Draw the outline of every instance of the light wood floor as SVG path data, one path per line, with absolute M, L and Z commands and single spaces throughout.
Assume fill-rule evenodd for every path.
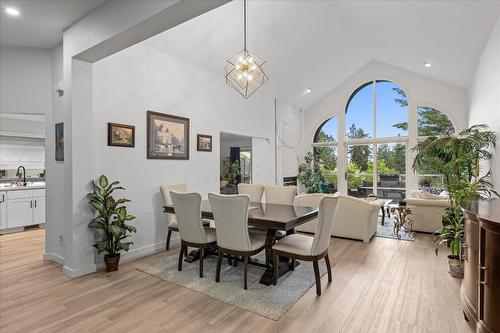
M 330 258 L 336 264 L 333 270 L 334 283 L 327 287 L 326 275 L 322 278 L 323 295 L 316 298 L 314 286 L 278 321 L 272 321 L 136 270 L 137 262 L 126 263 L 115 273 L 100 272 L 72 280 L 65 277 L 59 265 L 42 261 L 44 230 L 34 230 L 0 237 L 0 332 L 9 332 L 221 332 L 384 332 L 473 332 L 464 321 L 459 301 L 459 281 L 448 276 L 445 255 L 436 258 L 429 235 L 419 235 L 415 242 L 375 238 L 368 244 L 342 239 L 331 239 Z M 139 260 L 145 262 L 167 254 L 161 253 Z M 177 254 L 178 248 L 173 248 L 167 255 Z

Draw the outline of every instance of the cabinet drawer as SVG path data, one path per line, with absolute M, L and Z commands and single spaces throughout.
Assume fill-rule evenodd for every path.
M 32 190 L 10 190 L 12 191 L 7 191 L 7 199 L 17 199 L 28 198 L 32 198 L 33 192 Z
M 32 190 L 33 194 L 33 197 L 45 197 L 45 189 L 36 189 Z

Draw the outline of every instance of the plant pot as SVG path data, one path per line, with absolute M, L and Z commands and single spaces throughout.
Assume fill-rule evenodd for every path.
M 104 260 L 106 267 L 106 271 L 108 272 L 117 271 L 118 269 L 120 259 L 120 255 L 119 253 L 117 254 L 107 254 L 104 256 Z
M 449 273 L 452 277 L 457 278 L 463 278 L 464 276 L 464 262 L 457 256 L 448 255 L 449 269 Z

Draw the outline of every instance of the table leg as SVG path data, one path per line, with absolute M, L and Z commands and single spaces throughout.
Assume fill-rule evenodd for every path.
M 381 208 L 382 212 L 382 216 L 381 225 L 384 226 L 385 216 L 385 208 L 383 205 Z

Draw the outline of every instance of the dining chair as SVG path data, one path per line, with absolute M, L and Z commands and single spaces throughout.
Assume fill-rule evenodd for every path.
M 260 184 L 251 184 L 239 183 L 238 186 L 238 194 L 245 194 L 249 195 L 250 199 L 250 202 L 261 202 L 264 191 L 264 185 Z
M 312 261 L 314 269 L 317 296 L 321 296 L 321 285 L 318 261 L 324 257 L 327 268 L 328 276 L 328 282 L 332 283 L 332 276 L 330 263 L 328 253 L 330 238 L 335 219 L 335 215 L 338 203 L 338 196 L 326 196 L 319 202 L 319 211 L 317 229 L 314 237 L 309 235 L 295 234 L 288 235 L 276 242 L 272 249 L 274 263 L 278 263 L 280 256 L 307 261 Z M 277 286 L 278 276 L 278 265 L 274 264 L 274 273 L 273 284 Z
M 312 207 L 317 209 L 322 198 L 328 195 L 324 193 L 310 193 L 308 194 L 303 194 L 297 195 L 294 199 L 294 203 L 293 201 L 294 206 L 301 206 Z M 317 224 L 317 218 L 312 220 L 298 226 L 296 228 L 297 231 L 315 233 Z
M 219 250 L 215 281 L 219 283 L 223 254 L 243 257 L 244 275 L 244 289 L 247 290 L 247 274 L 249 258 L 263 250 L 265 246 L 265 235 L 258 233 L 249 233 L 248 228 L 248 215 L 250 199 L 248 195 L 222 195 L 211 193 L 208 196 L 213 213 L 216 229 L 217 244 Z
M 294 198 L 297 194 L 297 186 L 281 186 L 265 185 L 265 202 L 268 203 L 273 204 L 292 205 Z
M 203 278 L 203 261 L 205 254 L 205 249 L 216 245 L 216 230 L 213 228 L 203 226 L 201 215 L 201 195 L 197 193 L 183 193 L 172 191 L 170 193 L 177 219 L 181 241 L 181 248 L 179 253 L 178 266 L 178 271 L 182 271 L 182 265 L 183 255 L 186 250 L 187 246 L 199 248 L 200 252 L 199 265 L 199 276 Z
M 160 188 L 164 201 L 164 205 L 172 205 L 172 201 L 170 195 L 170 191 L 182 192 L 186 192 L 186 184 L 182 183 L 171 185 L 161 185 Z M 177 220 L 175 215 L 171 214 L 166 214 L 166 219 L 168 230 L 166 244 L 166 250 L 168 251 L 170 247 L 170 244 L 172 232 L 179 232 Z M 203 220 L 204 225 L 207 226 L 209 225 L 209 221 Z

